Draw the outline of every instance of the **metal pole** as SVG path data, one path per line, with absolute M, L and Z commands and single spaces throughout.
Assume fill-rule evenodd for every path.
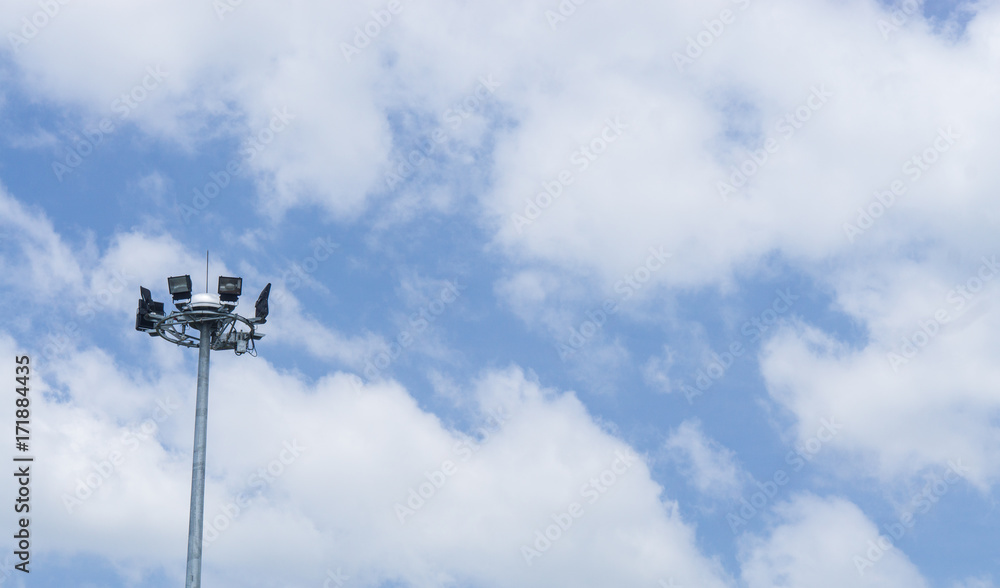
M 213 323 L 207 321 L 200 324 L 199 354 L 193 463 L 186 578 L 185 588 L 201 588 L 201 579 L 205 476 L 208 404 L 209 358 Z

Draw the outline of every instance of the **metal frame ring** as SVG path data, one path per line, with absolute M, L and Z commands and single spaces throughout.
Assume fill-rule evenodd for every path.
M 233 344 L 217 336 L 228 327 L 237 322 L 245 324 L 253 336 L 256 327 L 249 319 L 233 313 L 221 312 L 213 310 L 189 310 L 174 313 L 155 321 L 155 330 L 157 335 L 175 344 L 192 348 L 200 347 L 200 324 L 207 322 L 215 323 L 212 332 L 211 350 L 233 349 Z

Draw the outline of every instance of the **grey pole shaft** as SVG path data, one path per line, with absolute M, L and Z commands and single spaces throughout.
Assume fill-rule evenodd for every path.
M 194 445 L 187 562 L 185 588 L 201 588 L 201 578 L 205 477 L 208 402 L 209 364 L 212 325 L 209 321 L 200 324 L 200 336 Z

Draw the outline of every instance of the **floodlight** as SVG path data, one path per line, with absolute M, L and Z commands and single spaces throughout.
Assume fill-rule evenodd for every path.
M 268 303 L 269 292 L 271 287 L 271 283 L 268 283 L 260 294 L 255 304 L 255 318 L 262 322 L 266 322 L 266 318 L 269 312 Z
M 164 303 L 152 300 L 150 291 L 146 288 L 140 286 L 140 293 L 141 297 L 139 303 L 139 307 L 145 314 L 152 313 L 162 315 L 164 314 Z
M 220 276 L 218 283 L 218 291 L 220 298 L 223 302 L 236 302 L 241 293 L 242 287 L 242 278 L 238 277 L 230 277 Z
M 164 304 L 161 302 L 153 301 L 150 292 L 147 288 L 140 286 L 140 296 L 136 313 L 136 320 L 135 327 L 137 331 L 147 332 L 152 336 L 156 336 L 156 332 L 155 323 L 149 318 L 149 314 L 164 315 Z
M 181 276 L 167 277 L 169 293 L 173 296 L 174 301 L 182 300 L 191 298 L 192 290 L 192 282 L 189 275 L 183 275 Z
M 143 313 L 148 313 L 152 304 L 151 294 L 150 290 L 144 287 L 140 286 L 140 296 L 139 307 L 145 312 Z
M 149 319 L 148 314 L 144 308 L 144 301 L 140 299 L 138 309 L 137 307 L 136 315 L 135 330 L 143 332 L 155 331 L 155 323 Z

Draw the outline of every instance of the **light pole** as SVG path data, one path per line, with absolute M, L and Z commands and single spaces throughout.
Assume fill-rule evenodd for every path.
M 255 342 L 264 336 L 256 332 L 256 326 L 266 322 L 270 284 L 263 289 L 255 305 L 255 317 L 247 319 L 234 312 L 242 287 L 242 278 L 219 277 L 218 294 L 201 293 L 193 295 L 190 275 L 168 277 L 168 288 L 177 310 L 166 315 L 163 302 L 152 301 L 150 290 L 141 286 L 135 328 L 152 336 L 159 336 L 177 345 L 199 348 L 195 426 L 186 577 L 185 588 L 201 588 L 201 578 L 208 401 L 209 365 L 210 351 L 232 349 L 239 355 L 246 353 L 256 356 Z

